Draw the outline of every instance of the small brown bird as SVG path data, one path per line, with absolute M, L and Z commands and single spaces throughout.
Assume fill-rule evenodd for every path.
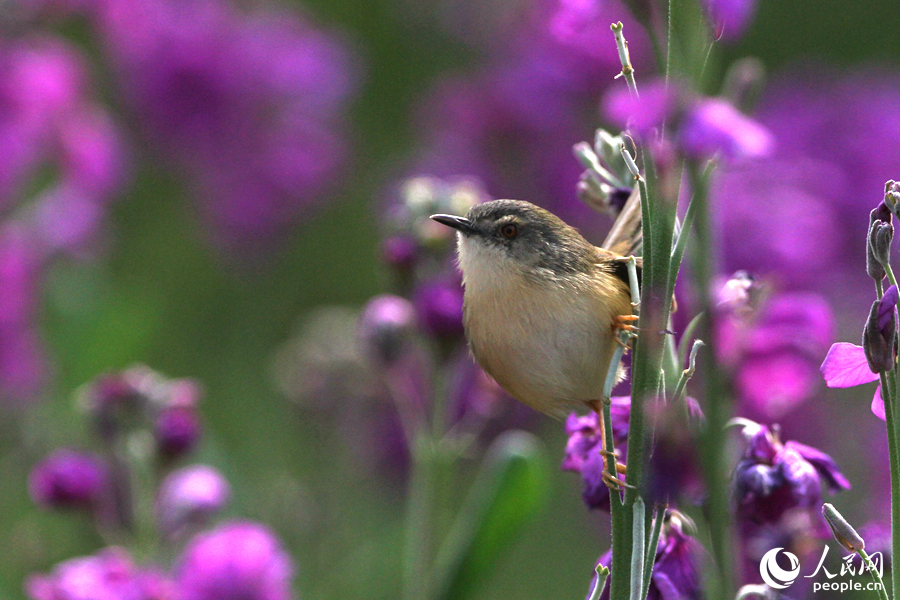
M 605 380 L 616 348 L 618 329 L 630 329 L 633 320 L 627 261 L 622 254 L 592 245 L 574 229 L 553 214 L 526 201 L 498 200 L 474 206 L 465 217 L 435 214 L 431 219 L 458 230 L 458 259 L 465 287 L 464 322 L 467 339 L 476 361 L 513 397 L 544 413 L 561 419 L 574 408 L 586 405 L 600 414 Z M 640 244 L 640 203 L 636 193 L 632 195 L 604 245 L 627 251 Z

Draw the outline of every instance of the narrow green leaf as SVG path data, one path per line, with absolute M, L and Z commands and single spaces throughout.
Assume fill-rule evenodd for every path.
M 513 431 L 502 434 L 489 448 L 486 458 L 467 498 L 448 536 L 440 550 L 435 565 L 435 597 L 442 600 L 457 600 L 471 596 L 502 554 L 511 544 L 526 523 L 538 514 L 546 505 L 549 489 L 549 468 L 546 454 L 540 441 L 532 434 L 522 431 Z

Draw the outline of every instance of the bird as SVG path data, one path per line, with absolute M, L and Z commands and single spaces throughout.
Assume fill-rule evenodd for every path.
M 552 213 L 529 202 L 505 199 L 491 201 L 473 206 L 465 217 L 444 214 L 432 215 L 432 220 L 457 230 L 457 259 L 464 287 L 463 323 L 470 350 L 477 363 L 512 397 L 551 417 L 562 418 L 578 407 L 587 406 L 599 414 L 601 437 L 605 438 L 602 408 L 605 380 L 619 342 L 618 330 L 635 331 L 627 254 L 640 248 L 640 199 L 636 190 L 630 197 L 602 247 L 593 246 L 577 230 Z M 617 489 L 619 480 L 605 471 L 606 484 Z M 620 366 L 617 380 L 624 376 Z

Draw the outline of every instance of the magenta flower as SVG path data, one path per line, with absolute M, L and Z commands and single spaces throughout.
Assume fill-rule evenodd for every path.
M 95 455 L 66 449 L 56 451 L 33 468 L 29 477 L 29 491 L 34 503 L 47 508 L 82 508 L 95 509 L 109 490 L 109 475 L 106 467 L 101 458 Z
M 729 159 L 751 159 L 765 157 L 771 153 L 775 145 L 775 138 L 767 128 L 738 111 L 733 105 L 724 100 L 716 98 L 707 98 L 696 103 L 686 114 L 679 133 L 680 143 L 685 152 L 689 155 L 699 159 L 708 158 L 720 153 Z
M 109 547 L 91 556 L 71 559 L 57 565 L 49 575 L 31 575 L 25 583 L 26 594 L 33 600 L 172 600 L 176 597 L 170 581 L 156 570 L 140 569 L 135 566 L 126 550 L 116 547 Z
M 763 415 L 767 418 L 779 418 L 809 398 L 818 382 L 816 370 L 819 358 L 833 338 L 833 319 L 830 307 L 820 295 L 809 293 L 786 293 L 774 297 L 755 312 L 741 309 L 740 305 L 734 306 L 722 305 L 717 324 L 717 348 L 721 362 L 733 369 L 736 387 L 741 399 L 747 402 L 753 413 Z
M 272 532 L 263 525 L 250 522 L 229 522 L 209 532 L 198 535 L 189 542 L 176 567 L 176 580 L 183 600 L 288 600 L 291 596 L 290 584 L 292 573 L 291 561 Z
M 821 366 L 820 370 L 828 388 L 846 388 L 873 382 L 879 380 L 879 374 L 871 371 L 863 347 L 848 343 L 840 342 L 832 345 L 827 354 Z M 886 420 L 884 403 L 881 394 L 881 385 L 879 384 L 876 389 L 871 405 L 872 412 L 882 420 Z
M 625 128 L 641 137 L 645 137 L 651 133 L 653 129 L 661 126 L 666 119 L 674 115 L 680 101 L 678 87 L 674 84 L 667 84 L 663 79 L 656 79 L 641 85 L 639 97 L 635 97 L 627 88 L 620 86 L 612 87 L 604 97 L 602 103 L 602 115 L 621 128 Z

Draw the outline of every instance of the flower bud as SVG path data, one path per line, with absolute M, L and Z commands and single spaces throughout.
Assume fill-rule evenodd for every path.
M 885 185 L 885 191 L 884 202 L 892 213 L 896 213 L 898 209 L 898 204 L 900 204 L 900 183 L 896 182 L 893 180 L 888 180 Z
M 857 532 L 830 503 L 823 504 L 822 512 L 825 519 L 830 527 L 835 538 L 846 550 L 854 552 L 865 548 L 865 542 Z
M 862 345 L 870 370 L 874 373 L 886 372 L 893 368 L 895 356 L 894 349 L 894 341 L 896 329 L 896 321 L 895 310 L 898 300 L 898 292 L 896 286 L 890 286 L 881 299 L 874 302 L 864 328 Z
M 206 465 L 194 465 L 173 472 L 167 476 L 161 484 L 157 500 L 157 516 L 161 529 L 170 536 L 177 535 L 194 525 L 199 526 L 205 525 L 209 518 L 221 510 L 228 501 L 230 494 L 228 483 L 218 470 Z
M 34 503 L 49 508 L 90 508 L 95 506 L 108 488 L 108 472 L 101 459 L 93 454 L 82 453 L 67 449 L 61 449 L 53 453 L 34 468 L 29 477 L 29 491 Z
M 364 308 L 357 325 L 357 336 L 364 353 L 377 362 L 387 364 L 394 362 L 402 353 L 415 326 L 415 311 L 410 301 L 398 296 L 384 294 L 372 298 Z
M 881 281 L 885 275 L 885 266 L 890 260 L 890 250 L 894 229 L 892 223 L 891 211 L 883 201 L 870 213 L 870 225 L 867 240 L 866 268 L 868 275 L 877 281 Z
M 189 451 L 198 442 L 201 432 L 201 426 L 199 416 L 194 408 L 178 405 L 163 408 L 159 413 L 156 419 L 154 434 L 159 452 L 168 457 L 177 457 Z
M 250 522 L 231 522 L 195 537 L 188 544 L 176 568 L 176 581 L 183 600 L 221 600 L 225 598 L 239 598 L 243 600 L 288 600 L 291 596 L 290 584 L 292 571 L 290 558 L 271 531 L 262 525 Z
M 399 270 L 404 271 L 411 269 L 417 261 L 419 252 L 419 245 L 412 237 L 400 235 L 396 235 L 387 238 L 382 242 L 381 249 L 382 259 L 389 265 Z
M 413 303 L 422 328 L 430 334 L 441 337 L 449 337 L 462 336 L 464 331 L 463 324 L 463 289 L 460 283 L 451 280 L 430 282 L 422 285 L 414 292 Z

